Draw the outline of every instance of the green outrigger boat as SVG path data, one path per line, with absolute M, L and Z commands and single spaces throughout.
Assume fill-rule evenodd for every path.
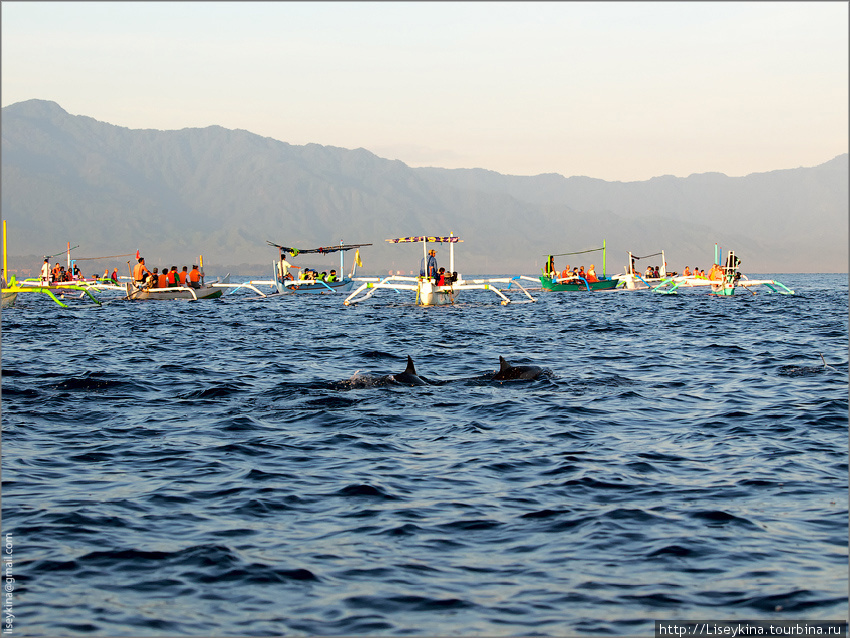
M 548 255 L 546 265 L 543 270 L 543 274 L 539 279 L 543 290 L 552 292 L 573 291 L 593 291 L 612 290 L 620 283 L 619 279 L 608 278 L 606 274 L 606 245 L 603 239 L 603 246 L 599 248 L 555 255 Z M 557 271 L 554 267 L 554 257 L 583 254 L 603 251 L 603 263 L 602 276 L 596 281 L 589 281 L 582 277 L 573 277 L 561 279 Z

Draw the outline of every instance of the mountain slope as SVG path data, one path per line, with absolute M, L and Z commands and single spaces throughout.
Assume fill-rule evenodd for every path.
M 670 269 L 710 264 L 714 242 L 738 251 L 748 272 L 835 272 L 847 269 L 847 154 L 814 168 L 799 168 L 734 178 L 714 173 L 627 183 L 554 175 L 529 177 L 507 176 L 479 169 L 410 168 L 402 162 L 382 159 L 363 149 L 350 150 L 316 145 L 296 146 L 243 131 L 212 127 L 174 131 L 134 130 L 68 114 L 54 102 L 32 100 L 5 107 L 2 112 L 2 212 L 9 225 L 9 258 L 57 253 L 68 241 L 79 246 L 76 256 L 110 255 L 141 250 L 152 264 L 189 264 L 200 253 L 210 265 L 269 264 L 276 255 L 265 240 L 302 247 L 370 241 L 374 246 L 362 250 L 367 272 L 417 268 L 421 252 L 416 247 L 388 245 L 383 239 L 405 235 L 454 233 L 465 239 L 457 251 L 457 267 L 466 273 L 538 273 L 545 255 L 594 248 L 607 239 L 609 272 L 621 270 L 629 250 L 642 256 L 665 248 Z

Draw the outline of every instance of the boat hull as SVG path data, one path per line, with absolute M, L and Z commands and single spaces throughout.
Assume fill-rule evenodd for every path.
M 347 277 L 337 282 L 315 282 L 300 280 L 287 280 L 283 282 L 278 278 L 276 285 L 278 292 L 285 294 L 287 293 L 300 294 L 325 294 L 347 292 L 351 291 L 353 280 Z
M 422 306 L 449 305 L 455 302 L 460 291 L 450 286 L 437 286 L 429 281 L 421 281 L 417 293 L 417 303 Z
M 223 293 L 223 289 L 209 286 L 204 286 L 194 289 L 186 287 L 166 288 L 143 289 L 136 287 L 133 283 L 127 282 L 127 298 L 131 300 L 159 300 L 182 299 L 194 300 L 195 299 L 213 299 L 221 297 Z
M 550 292 L 579 291 L 583 292 L 588 291 L 588 284 L 591 291 L 613 290 L 618 284 L 620 280 L 614 279 L 604 279 L 594 282 L 589 282 L 581 281 L 578 283 L 558 283 L 547 277 L 540 277 L 540 282 L 543 289 Z

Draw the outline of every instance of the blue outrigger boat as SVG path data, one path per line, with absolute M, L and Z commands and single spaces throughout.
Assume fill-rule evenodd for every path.
M 279 249 L 279 259 L 274 265 L 274 284 L 278 293 L 313 294 L 324 294 L 340 292 L 350 292 L 353 282 L 353 277 L 357 266 L 362 265 L 359 254 L 360 247 L 373 245 L 371 244 L 360 244 L 344 245 L 341 240 L 338 246 L 321 247 L 313 249 L 301 249 L 283 246 L 267 241 L 268 244 Z M 332 281 L 327 281 L 319 279 L 296 279 L 284 274 L 284 253 L 288 253 L 293 257 L 303 254 L 330 254 L 340 252 L 340 262 L 339 279 Z M 344 271 L 344 253 L 350 250 L 356 250 L 352 271 L 348 276 L 343 275 Z

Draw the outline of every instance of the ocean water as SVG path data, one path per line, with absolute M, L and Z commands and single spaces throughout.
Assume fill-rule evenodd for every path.
M 848 619 L 848 288 L 847 275 L 777 275 L 796 295 L 761 294 L 719 298 L 694 290 L 670 297 L 643 292 L 537 293 L 538 303 L 502 306 L 491 292 L 470 293 L 455 307 L 416 308 L 411 293 L 382 292 L 358 306 L 344 307 L 341 295 L 256 298 L 241 291 L 216 301 L 124 302 L 61 309 L 46 298 L 26 297 L 2 314 L 2 529 L 6 559 L 12 558 L 14 634 L 37 636 L 313 636 L 503 636 L 652 635 L 654 619 Z M 538 380 L 492 382 L 500 354 L 514 364 L 542 366 Z M 393 380 L 410 355 L 429 386 L 408 387 Z

